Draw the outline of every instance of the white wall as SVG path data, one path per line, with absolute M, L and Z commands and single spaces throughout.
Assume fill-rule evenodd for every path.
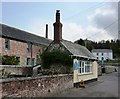
M 78 79 L 80 83 L 81 80 L 85 81 L 93 79 L 98 78 L 98 65 L 96 61 L 95 60 L 92 64 L 93 67 L 92 70 L 93 68 L 92 73 L 88 74 L 78 75 Z
M 112 52 L 93 52 L 93 55 L 96 57 L 98 57 L 98 60 L 102 60 L 102 57 L 105 59 L 103 60 L 110 59 L 112 60 L 113 58 L 113 53 Z M 96 54 L 98 53 L 98 55 Z M 103 53 L 103 55 L 101 54 Z
M 78 70 L 74 70 L 74 77 L 73 75 L 74 78 L 74 82 L 73 80 L 74 83 L 79 82 L 82 80 L 85 81 L 98 78 L 98 64 L 95 60 L 93 63 L 92 61 L 92 73 L 84 74 L 80 74 L 79 75 Z

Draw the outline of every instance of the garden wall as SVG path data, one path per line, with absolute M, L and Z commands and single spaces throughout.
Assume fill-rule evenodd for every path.
M 46 76 L 40 77 L 31 77 L 21 78 L 17 78 L 5 79 L 0 82 L 0 86 L 2 86 L 2 90 L 0 92 L 2 92 L 2 97 L 40 97 L 51 96 L 55 93 L 58 93 L 66 89 L 74 87 L 73 86 L 73 79 L 72 75 L 63 74 L 61 75 Z
M 0 65 L 0 70 L 2 70 L 2 69 L 6 72 L 11 74 L 12 75 L 17 75 L 28 76 L 32 76 L 33 72 L 33 67 L 27 66 L 13 65 Z

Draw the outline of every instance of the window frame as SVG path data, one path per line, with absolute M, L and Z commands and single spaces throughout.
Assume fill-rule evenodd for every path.
M 93 67 L 92 66 L 92 62 L 91 61 L 87 61 L 79 60 L 78 73 L 78 75 L 88 74 L 93 73 L 92 69 Z
M 17 62 L 18 60 L 18 65 L 20 65 L 20 57 L 16 57 Z
M 32 44 L 31 43 L 27 43 L 27 52 L 31 52 L 32 50 Z
M 31 65 L 31 58 L 27 57 L 26 61 L 26 65 Z
M 104 54 L 105 53 L 102 53 L 102 57 Z
M 5 49 L 11 50 L 10 49 L 10 39 L 6 38 L 5 39 Z
M 101 57 L 101 60 L 104 61 L 104 57 Z
M 32 58 L 32 66 L 36 65 L 35 64 L 35 58 Z
M 99 54 L 97 51 L 96 55 L 98 56 Z

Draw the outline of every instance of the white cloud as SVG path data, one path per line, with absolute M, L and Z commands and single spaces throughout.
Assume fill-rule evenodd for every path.
M 112 3 L 107 3 L 107 6 L 100 8 L 96 9 L 94 14 L 89 16 L 88 15 L 88 20 L 89 18 L 90 22 L 94 22 L 94 26 L 98 27 L 96 28 L 104 29 L 108 32 L 106 33 L 111 36 L 115 39 L 118 37 L 118 21 L 117 23 L 118 17 L 118 5 L 117 4 L 119 3 L 114 3 L 116 2 Z
M 80 39 L 82 36 L 82 39 L 85 35 L 84 32 L 85 34 L 83 27 L 75 23 L 74 23 L 64 22 L 66 23 L 62 23 L 64 24 L 63 27 L 63 39 L 65 39 L 73 41 Z
M 102 0 L 56 0 L 58 1 L 54 0 L 0 0 L 3 2 L 103 2 Z M 105 0 L 104 2 L 109 2 L 113 2 L 113 0 Z M 114 2 L 118 2 L 120 0 L 114 0 Z
M 28 26 L 25 27 L 29 30 L 28 31 L 32 32 L 32 33 L 40 36 L 45 37 L 45 33 L 46 29 L 45 31 L 46 27 L 46 24 L 48 24 L 48 37 L 51 39 L 53 39 L 53 23 L 51 21 L 42 19 L 34 19 L 30 21 Z
M 80 25 L 75 23 L 66 22 L 62 23 L 63 25 L 62 31 L 62 35 L 63 39 L 71 41 L 74 41 L 80 39 L 80 38 L 84 39 L 88 38 L 87 39 L 95 40 L 93 41 L 99 41 L 104 39 L 105 40 L 112 39 L 112 35 L 111 37 L 107 32 L 102 29 L 100 29 L 96 27 L 92 26 L 87 26 L 89 27 L 84 28 Z M 39 19 L 35 19 L 37 20 L 32 20 L 27 27 L 29 29 L 27 30 L 35 34 L 40 36 L 45 37 L 45 26 L 47 22 L 49 29 L 48 27 L 49 32 L 48 35 L 49 39 L 53 39 L 54 34 L 53 27 L 53 22 L 47 21 L 48 20 Z
M 91 23 L 90 26 L 83 27 L 82 24 L 73 23 L 69 22 L 65 22 L 65 21 L 61 24 L 63 24 L 63 28 L 62 31 L 63 29 L 62 35 L 64 40 L 65 39 L 70 41 L 74 41 L 80 39 L 80 38 L 85 39 L 90 39 L 94 41 L 106 40 L 111 39 L 117 38 L 117 31 L 118 33 L 117 25 L 117 21 L 116 24 L 112 25 L 106 30 L 104 28 L 109 25 L 116 20 L 117 20 L 117 12 L 116 3 L 110 3 L 110 5 L 106 7 L 102 8 L 100 8 L 96 9 L 94 14 L 93 15 L 89 15 L 88 17 Z M 35 19 L 31 20 L 31 21 L 28 26 L 25 26 L 29 29 L 27 30 L 33 32 L 33 33 L 43 37 L 45 37 L 45 26 L 47 22 L 49 28 L 47 29 L 49 30 L 48 37 L 51 39 L 53 39 L 54 34 L 53 27 L 53 23 L 55 23 L 48 20 L 40 19 Z
M 108 40 L 109 38 L 109 40 L 114 38 L 108 34 L 105 30 L 97 28 L 93 26 L 90 26 L 86 28 L 87 35 L 87 39 L 94 40 L 95 41 Z

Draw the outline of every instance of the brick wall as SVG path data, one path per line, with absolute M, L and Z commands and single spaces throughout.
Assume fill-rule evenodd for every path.
M 3 50 L 0 50 L 0 54 L 1 53 L 4 55 L 10 55 L 8 56 L 13 55 L 14 55 L 18 57 L 20 57 L 20 65 L 26 65 L 26 60 L 27 58 L 31 58 L 31 52 L 27 52 L 27 43 L 22 42 L 13 40 L 10 40 L 10 50 L 6 49 L 5 46 L 5 39 L 0 37 L 0 43 L 1 41 L 0 45 L 2 46 L 0 49 L 1 49 Z M 32 59 L 33 57 L 36 61 L 36 56 L 39 55 L 39 51 L 42 51 L 43 47 L 43 46 L 32 45 Z
M 53 76 L 51 77 L 49 76 L 43 77 L 29 78 L 31 77 L 27 78 L 15 79 L 16 78 L 12 79 L 8 80 L 10 79 L 5 80 L 0 83 L 0 87 L 2 84 L 2 91 L 1 90 L 0 92 L 2 92 L 2 98 L 3 97 L 40 97 L 51 96 L 55 93 L 58 93 L 66 89 L 73 87 L 72 84 L 72 79 L 73 81 L 72 75 L 61 75 L 57 76 Z

